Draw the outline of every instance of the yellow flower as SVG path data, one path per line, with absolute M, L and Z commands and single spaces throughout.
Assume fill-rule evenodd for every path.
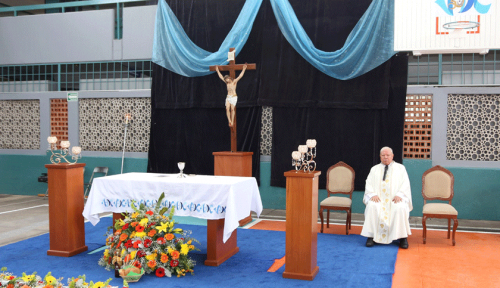
M 175 250 L 170 247 L 167 248 L 167 253 L 170 254 Z
M 51 285 L 56 284 L 57 281 L 55 277 L 51 276 L 47 276 L 46 278 L 45 276 L 45 280 L 48 285 Z
M 109 255 L 109 249 L 105 249 L 104 252 L 104 257 L 110 256 Z
M 173 230 L 173 232 L 178 234 L 182 233 L 183 230 L 181 228 L 177 228 Z
M 157 228 L 159 232 L 163 232 L 165 233 L 169 232 L 167 231 L 169 227 L 169 223 L 168 222 L 166 223 L 162 223 L 161 226 L 156 226 L 156 228 Z
M 135 258 L 137 251 L 131 251 L 130 253 L 130 257 L 131 259 L 135 259 Z
M 134 231 L 130 234 L 129 238 L 132 238 L 136 236 L 136 232 Z
M 148 218 L 144 218 L 140 221 L 140 225 L 142 226 L 146 226 L 149 220 Z
M 119 224 L 120 226 L 124 226 L 125 224 L 124 220 L 123 219 L 119 219 Z
M 196 249 L 195 248 L 194 245 L 189 245 L 189 249 L 192 250 Z
M 121 257 L 123 258 L 126 252 L 126 249 L 122 249 L 121 253 Z
M 190 240 L 186 243 L 188 244 L 192 244 L 192 240 Z
M 132 212 L 131 218 L 135 218 L 140 214 L 138 212 L 134 212 L 133 214 Z
M 136 232 L 135 234 L 135 238 L 136 237 L 144 238 L 146 236 L 146 232 Z
M 94 288 L 101 288 L 105 287 L 105 284 L 102 282 L 97 282 L 91 287 Z
M 186 244 L 181 244 L 181 248 L 180 253 L 184 255 L 187 255 L 189 251 L 189 246 Z
M 34 275 L 24 275 L 23 277 L 22 275 L 22 280 L 25 282 L 29 282 L 33 280 L 34 279 Z
M 158 254 L 154 253 L 152 254 L 146 255 L 145 259 L 146 258 L 148 260 L 152 260 L 156 259 L 157 255 Z

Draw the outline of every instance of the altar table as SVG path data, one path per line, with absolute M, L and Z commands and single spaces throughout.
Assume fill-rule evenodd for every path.
M 161 193 L 166 193 L 162 203 L 162 207 L 174 207 L 176 216 L 190 216 L 198 218 L 207 219 L 207 258 L 206 265 L 217 266 L 239 251 L 236 245 L 236 229 L 239 225 L 239 220 L 247 217 L 252 210 L 259 216 L 263 208 L 257 183 L 255 177 L 211 176 L 199 175 L 179 179 L 177 174 L 137 173 L 127 173 L 117 175 L 102 177 L 94 179 L 88 199 L 82 215 L 95 226 L 99 221 L 99 213 L 108 212 L 121 213 L 134 211 L 130 206 L 130 200 L 135 200 L 138 204 L 143 203 L 148 206 L 154 208 Z

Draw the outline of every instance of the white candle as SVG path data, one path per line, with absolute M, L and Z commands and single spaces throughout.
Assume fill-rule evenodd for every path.
M 72 149 L 72 153 L 75 155 L 79 155 L 81 152 L 81 147 L 77 146 L 74 146 Z
M 301 157 L 301 153 L 298 151 L 293 151 L 292 154 L 292 158 L 295 160 L 299 160 Z
M 65 149 L 70 147 L 70 142 L 68 141 L 61 141 L 60 145 L 61 147 L 61 148 Z
M 57 137 L 55 136 L 49 136 L 47 139 L 48 143 L 51 144 L 55 144 L 57 141 Z
M 306 145 L 299 145 L 298 147 L 298 151 L 302 153 L 307 153 L 308 149 Z
M 314 148 L 315 147 L 317 143 L 315 139 L 308 139 L 306 143 L 307 147 L 312 148 Z

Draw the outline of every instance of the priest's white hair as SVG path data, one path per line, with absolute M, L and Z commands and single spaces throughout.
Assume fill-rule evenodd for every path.
M 393 154 L 393 152 L 392 148 L 391 148 L 387 146 L 383 147 L 380 151 L 380 154 L 382 154 L 383 150 L 388 150 L 392 153 L 390 154 Z

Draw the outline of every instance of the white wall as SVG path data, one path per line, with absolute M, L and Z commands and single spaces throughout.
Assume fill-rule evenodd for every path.
M 9 17 L 0 17 L 0 64 L 61 63 L 69 62 L 100 61 L 112 59 L 114 31 L 114 10 L 99 10 L 93 11 L 65 13 L 41 15 Z
M 146 6 L 127 8 L 123 8 L 123 59 L 127 60 L 140 59 L 151 59 L 154 34 L 154 29 L 157 6 L 153 5 L 154 6 Z
M 151 59 L 155 17 L 157 5 L 123 8 L 123 36 L 121 40 L 115 40 L 115 9 L 26 16 L 6 17 L 0 17 L 0 65 L 56 63 L 90 62 L 147 59 Z

